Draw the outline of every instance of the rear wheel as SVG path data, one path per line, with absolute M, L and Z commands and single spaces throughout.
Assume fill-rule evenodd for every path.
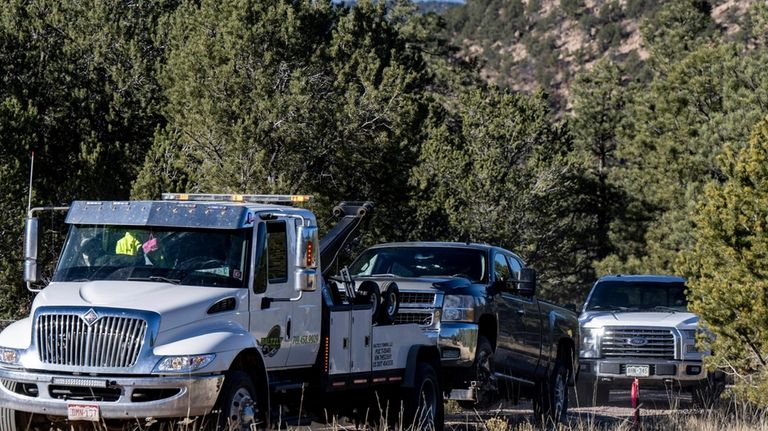
M 568 368 L 561 361 L 557 361 L 554 369 L 550 377 L 544 384 L 540 385 L 534 398 L 534 413 L 537 419 L 540 418 L 546 423 L 552 423 L 557 424 L 565 421 L 568 405 Z
M 418 363 L 414 387 L 404 389 L 403 396 L 403 429 L 424 430 L 442 430 L 444 422 L 443 395 L 440 389 L 438 378 L 433 366 L 428 363 Z

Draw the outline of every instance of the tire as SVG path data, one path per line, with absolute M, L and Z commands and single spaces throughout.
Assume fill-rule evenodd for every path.
M 404 388 L 402 396 L 403 429 L 412 430 L 432 430 L 439 431 L 443 429 L 444 423 L 443 396 L 434 367 L 428 363 L 422 362 L 417 365 L 416 376 L 413 388 Z
M 212 413 L 213 417 L 209 424 L 208 430 L 219 431 L 250 431 L 253 425 L 264 428 L 265 423 L 261 421 L 262 417 L 257 398 L 257 392 L 253 383 L 248 374 L 242 371 L 236 370 L 227 372 L 224 383 Z
M 563 423 L 566 419 L 568 404 L 568 383 L 569 372 L 567 367 L 559 359 L 555 364 L 553 371 L 547 381 L 540 385 L 534 398 L 534 415 L 546 425 Z
M 399 310 L 400 300 L 400 296 L 399 289 L 396 283 L 393 282 L 388 284 L 382 294 L 383 298 L 382 308 L 379 316 L 378 323 L 382 325 L 389 325 L 394 323 L 397 314 Z
M 372 323 L 376 323 L 378 321 L 381 310 L 381 293 L 377 283 L 369 280 L 363 282 L 357 290 L 354 303 L 359 305 L 371 303 L 373 305 L 372 314 Z
M 494 354 L 492 346 L 490 342 L 484 335 L 478 336 L 478 342 L 475 356 L 475 360 L 468 372 L 468 380 L 477 382 L 476 389 L 476 401 L 458 401 L 459 405 L 465 409 L 485 409 L 498 399 L 498 386 L 493 374 L 495 370 Z

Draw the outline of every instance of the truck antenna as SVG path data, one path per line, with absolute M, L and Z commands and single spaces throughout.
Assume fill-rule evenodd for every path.
M 32 192 L 32 190 L 34 161 L 34 158 L 35 154 L 33 150 L 31 153 L 30 171 L 29 178 L 29 184 L 28 205 L 28 214 L 31 210 Z

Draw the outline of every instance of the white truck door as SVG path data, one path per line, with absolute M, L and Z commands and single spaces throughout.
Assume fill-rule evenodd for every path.
M 293 290 L 290 270 L 294 252 L 291 246 L 294 242 L 294 233 L 288 222 L 284 218 L 271 221 L 260 222 L 254 232 L 253 258 L 256 262 L 254 273 L 252 277 L 250 311 L 250 330 L 256 339 L 262 352 L 267 368 L 281 368 L 286 366 L 291 344 L 287 333 L 293 305 L 288 299 L 297 295 Z M 283 299 L 279 301 L 272 301 L 272 299 Z
M 350 372 L 353 373 L 371 372 L 372 317 L 371 309 L 365 309 L 361 310 L 352 310 L 351 335 Z

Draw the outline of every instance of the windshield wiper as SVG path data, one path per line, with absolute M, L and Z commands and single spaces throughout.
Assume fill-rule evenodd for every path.
M 181 279 L 176 279 L 160 276 L 156 276 L 140 277 L 135 277 L 127 278 L 128 281 L 160 281 L 168 283 L 177 285 L 181 283 Z
M 654 310 L 661 310 L 668 311 L 674 313 L 681 311 L 677 309 L 672 307 L 658 305 L 653 307 Z
M 595 310 L 617 311 L 626 311 L 631 310 L 629 309 L 631 308 L 622 306 L 600 305 L 594 305 L 590 307 L 589 306 L 588 311 Z

